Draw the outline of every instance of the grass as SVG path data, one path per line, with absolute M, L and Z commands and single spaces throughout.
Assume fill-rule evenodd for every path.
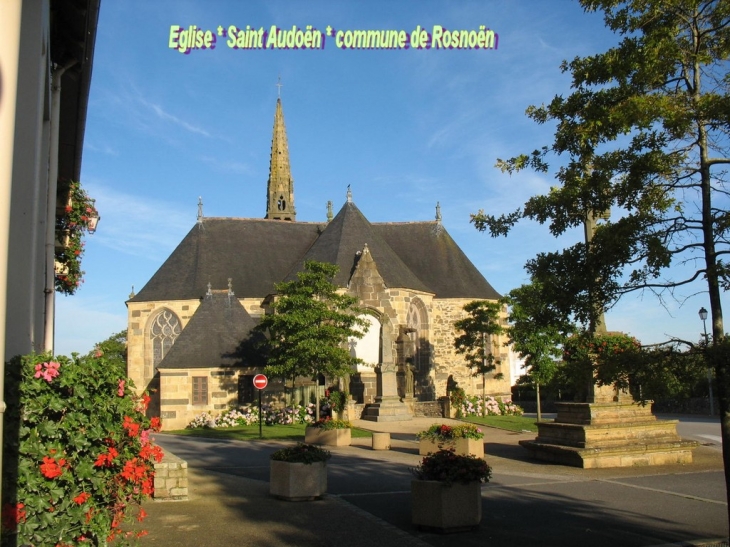
M 498 416 L 494 415 L 485 417 L 475 416 L 471 416 L 462 419 L 468 422 L 489 427 L 493 427 L 518 432 L 524 431 L 537 432 L 536 418 L 532 417 L 516 416 L 512 415 Z
M 212 429 L 208 428 L 175 430 L 166 433 L 183 436 L 188 436 L 242 440 L 254 440 L 259 439 L 259 424 L 254 425 Z M 303 441 L 305 433 L 305 424 L 294 424 L 292 425 L 263 425 L 262 430 L 262 438 L 269 440 L 286 440 Z M 371 432 L 356 428 L 352 428 L 351 433 L 352 437 L 372 437 Z

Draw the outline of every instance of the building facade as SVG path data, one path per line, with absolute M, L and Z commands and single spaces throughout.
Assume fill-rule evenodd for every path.
M 371 224 L 354 203 L 349 187 L 345 203 L 336 215 L 329 213 L 326 222 L 296 222 L 294 192 L 281 99 L 276 104 L 265 219 L 205 218 L 200 211 L 197 223 L 144 287 L 128 301 L 128 372 L 138 389 L 151 391 L 165 429 L 183 428 L 195 415 L 251 402 L 253 392 L 250 381 L 261 365 L 247 348 L 252 329 L 265 312 L 277 282 L 294 279 L 307 260 L 337 264 L 340 270 L 334 280 L 343 292 L 356 296 L 371 327 L 362 339 L 350 341 L 350 351 L 366 362 L 345 379 L 323 379 L 327 386 L 337 382 L 361 404 L 378 404 L 384 393 L 384 374 L 393 374 L 396 397 L 411 401 L 431 401 L 446 394 L 447 387 L 457 384 L 469 393 L 481 393 L 482 377 L 474 378 L 462 357 L 454 352 L 455 321 L 464 317 L 463 306 L 473 300 L 496 300 L 500 297 L 448 234 L 442 223 L 438 206 L 434 221 Z M 511 376 L 504 339 L 497 337 L 489 342 L 503 364 L 488 376 L 487 393 L 498 395 L 510 394 Z M 274 379 L 267 390 L 269 398 L 283 401 L 285 386 Z M 309 379 L 304 379 L 294 393 L 294 402 L 308 402 Z

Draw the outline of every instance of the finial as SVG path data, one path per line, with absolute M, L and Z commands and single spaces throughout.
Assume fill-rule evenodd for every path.
M 203 217 L 203 204 L 202 197 L 199 196 L 198 205 L 197 222 L 198 224 L 202 223 Z
M 232 278 L 228 278 L 228 295 L 229 297 L 234 295 L 232 288 Z
M 132 284 L 132 290 L 130 294 L 129 295 L 129 299 L 131 299 L 135 297 L 135 294 L 134 287 Z
M 436 209 L 436 217 L 435 217 L 438 224 L 440 224 L 442 220 L 440 202 L 437 202 Z
M 278 81 L 276 85 L 278 89 L 278 97 L 280 100 L 281 94 L 281 87 L 283 87 L 283 84 L 281 84 L 281 77 L 279 74 L 278 79 Z
M 365 244 L 362 253 L 365 254 L 369 254 L 369 248 L 366 242 Z
M 206 296 L 210 297 L 211 295 L 212 297 L 212 286 L 210 280 L 207 285 L 207 291 Z
M 348 184 L 347 189 L 347 201 L 348 203 L 352 203 L 352 193 L 351 191 L 350 184 Z
M 327 222 L 331 222 L 333 218 L 333 216 L 332 201 L 328 201 L 327 204 Z

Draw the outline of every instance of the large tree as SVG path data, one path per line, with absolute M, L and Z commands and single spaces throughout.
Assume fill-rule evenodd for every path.
M 572 76 L 572 92 L 567 96 L 556 96 L 549 104 L 528 108 L 528 115 L 539 123 L 556 123 L 554 143 L 533 152 L 497 162 L 508 173 L 529 167 L 547 173 L 551 157 L 560 160 L 556 175 L 559 184 L 546 195 L 533 197 L 519 210 L 495 219 L 480 211 L 473 219 L 478 229 L 489 229 L 493 235 L 506 234 L 514 223 L 525 217 L 549 224 L 551 232 L 557 236 L 610 210 L 614 219 L 598 226 L 590 245 L 581 242 L 560 252 L 541 254 L 527 264 L 529 272 L 545 284 L 545 294 L 564 315 L 571 315 L 588 326 L 595 325 L 601 312 L 631 291 L 651 290 L 663 297 L 697 281 L 704 283 L 710 301 L 713 346 L 725 345 L 720 291 L 730 286 L 730 268 L 723 256 L 730 252 L 726 167 L 730 162 L 730 107 L 728 61 L 730 50 L 730 3 L 725 0 L 579 0 L 587 11 L 603 11 L 608 28 L 623 36 L 617 46 L 601 53 L 564 62 L 561 68 Z M 712 357 L 718 383 L 727 489 L 730 497 L 730 361 Z M 711 355 L 725 355 L 718 347 Z M 560 286 L 549 282 L 560 278 Z
M 482 395 L 483 415 L 486 415 L 486 374 L 495 369 L 500 362 L 499 358 L 495 357 L 492 350 L 492 337 L 500 334 L 505 330 L 500 322 L 501 305 L 497 302 L 485 301 L 473 301 L 464 305 L 463 309 L 468 315 L 454 323 L 455 328 L 463 332 L 455 338 L 454 344 L 456 353 L 464 355 L 467 365 L 472 371 L 473 376 L 482 375 Z
M 361 318 L 362 310 L 357 307 L 357 298 L 338 292 L 338 288 L 332 281 L 338 270 L 337 265 L 312 261 L 307 261 L 295 280 L 275 285 L 276 294 L 272 306 L 273 313 L 265 315 L 256 329 L 267 334 L 265 345 L 267 358 L 266 373 L 293 380 L 299 376 L 317 379 L 320 374 L 333 378 L 348 375 L 361 360 L 351 355 L 346 341 L 351 338 L 362 338 L 367 331 L 369 323 Z M 319 420 L 319 391 L 316 393 L 316 415 Z
M 569 322 L 563 322 L 551 312 L 548 303 L 543 297 L 541 283 L 535 281 L 512 290 L 504 299 L 509 306 L 509 318 L 510 325 L 507 330 L 508 339 L 514 349 L 525 361 L 525 365 L 535 386 L 537 402 L 537 418 L 540 422 L 542 418 L 540 395 L 540 386 L 549 383 L 558 370 L 559 364 L 558 360 L 562 355 L 561 347 L 568 333 L 572 332 L 574 326 Z

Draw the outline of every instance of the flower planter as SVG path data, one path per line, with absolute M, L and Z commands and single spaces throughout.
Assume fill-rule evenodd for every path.
M 484 458 L 484 439 L 475 439 L 459 438 L 446 441 L 437 442 L 430 439 L 421 439 L 419 442 L 419 455 L 425 455 L 436 452 L 441 449 L 454 449 L 455 453 L 461 455 L 473 455 L 479 458 Z
M 272 460 L 270 467 L 270 494 L 278 498 L 290 501 L 306 501 L 320 498 L 327 492 L 327 469 L 326 462 L 315 462 L 311 464 L 294 463 Z
M 419 529 L 431 530 L 448 533 L 472 530 L 480 524 L 482 514 L 481 483 L 475 482 L 465 484 L 457 483 L 449 484 L 444 482 L 417 480 L 411 482 L 412 523 Z
M 315 444 L 333 446 L 349 446 L 351 443 L 351 429 L 347 428 L 326 430 L 318 427 L 306 427 L 305 432 L 305 443 L 310 444 Z

